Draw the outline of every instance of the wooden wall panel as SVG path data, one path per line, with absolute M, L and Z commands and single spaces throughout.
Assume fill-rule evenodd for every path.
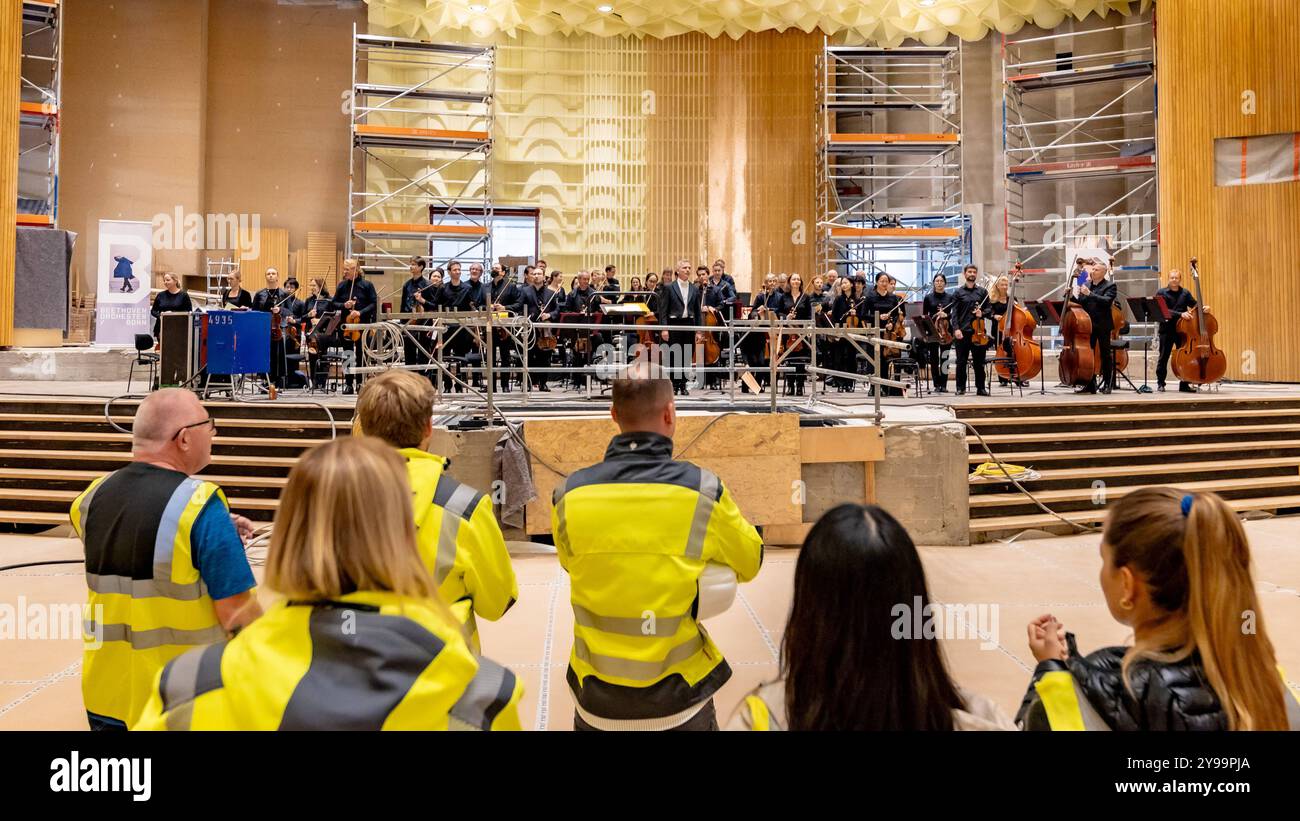
M 814 57 L 822 45 L 822 36 L 789 31 L 749 34 L 738 40 L 691 34 L 646 43 L 648 86 L 655 93 L 656 111 L 647 124 L 646 250 L 649 267 L 659 270 L 682 256 L 707 264 L 720 257 L 726 259 L 740 290 L 751 290 L 753 273 L 799 271 L 808 279 L 815 266 L 814 227 Z M 798 219 L 806 226 L 802 236 L 791 226 Z
M 0 346 L 14 345 L 14 300 L 18 155 L 19 150 L 18 115 L 20 96 L 21 50 L 22 31 L 21 18 L 21 3 L 15 0 L 3 4 L 0 14 L 0 112 L 5 112 L 0 119 Z
M 245 255 L 241 257 L 240 265 L 244 286 L 254 292 L 265 287 L 264 276 L 267 269 L 274 267 L 280 274 L 281 285 L 289 275 L 289 230 L 281 228 L 262 228 L 260 234 L 260 245 L 256 256 Z
M 675 455 L 716 472 L 748 520 L 755 525 L 799 524 L 802 510 L 792 492 L 800 478 L 800 442 L 797 414 L 743 414 L 729 417 L 679 416 L 674 441 L 679 448 L 689 445 L 689 449 Z M 546 419 L 525 421 L 524 436 L 531 451 L 542 458 L 532 460 L 537 498 L 526 507 L 526 531 L 531 534 L 549 532 L 552 494 L 561 477 L 545 465 L 553 466 L 565 474 L 601 461 L 610 438 L 619 431 L 610 419 Z
M 1285 299 L 1294 289 L 1296 260 L 1300 258 L 1300 182 L 1224 187 L 1214 186 L 1213 139 L 1300 131 L 1300 54 L 1295 49 L 1294 34 L 1300 27 L 1300 4 L 1289 0 L 1183 0 L 1159 5 L 1157 34 L 1159 95 L 1159 157 L 1162 264 L 1166 271 L 1176 267 L 1186 274 L 1188 258 L 1199 256 L 1205 300 L 1220 319 L 1219 345 L 1229 357 L 1229 379 L 1300 382 L 1300 349 L 1291 312 L 1274 308 L 1279 293 Z M 1256 94 L 1256 114 L 1242 113 L 1242 93 L 1249 89 Z

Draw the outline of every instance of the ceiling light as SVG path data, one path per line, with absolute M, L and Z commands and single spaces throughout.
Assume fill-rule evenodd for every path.
M 482 4 L 473 4 L 468 7 L 471 12 L 479 13 L 483 13 L 487 11 L 487 6 Z
M 934 5 L 938 0 L 919 0 L 919 5 L 923 7 L 929 7 Z
M 597 7 L 597 11 L 601 13 L 609 13 L 613 11 L 613 6 L 608 4 L 604 4 Z

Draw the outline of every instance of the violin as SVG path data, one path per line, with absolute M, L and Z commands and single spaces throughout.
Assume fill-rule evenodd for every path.
M 989 345 L 990 341 L 986 328 L 983 316 L 976 317 L 972 320 L 970 341 L 973 346 L 980 347 L 985 347 Z M 977 306 L 977 310 L 981 309 L 985 303 L 987 303 L 989 297 L 987 293 L 985 299 Z
M 1196 290 L 1197 303 L 1190 317 L 1180 318 L 1176 328 L 1182 343 L 1172 351 L 1171 367 L 1179 380 L 1194 384 L 1210 384 L 1222 380 L 1227 370 L 1227 356 L 1215 345 L 1214 336 L 1218 330 L 1218 320 L 1204 309 L 1196 257 L 1189 263 Z
M 940 345 L 948 345 L 953 343 L 954 339 L 950 315 L 947 309 L 951 307 L 951 303 L 947 306 L 940 306 L 940 312 L 944 315 L 934 319 L 934 324 L 938 340 Z
M 1098 357 L 1091 346 L 1092 322 L 1087 313 L 1073 296 L 1071 284 L 1074 272 L 1069 272 L 1067 281 L 1059 331 L 1062 336 L 1062 347 L 1059 360 L 1060 379 L 1065 386 L 1086 386 L 1092 384 L 1098 372 Z
M 553 351 L 557 349 L 558 340 L 553 330 L 549 328 L 544 328 L 536 340 L 536 346 L 538 350 L 547 351 Z M 540 319 L 541 314 L 548 313 L 559 293 L 553 290 L 545 305 L 541 307 L 538 315 Z
M 347 314 L 344 324 L 355 324 L 361 322 L 361 315 L 358 310 L 354 309 Z M 345 339 L 353 342 L 357 342 L 361 339 L 362 333 L 360 329 L 344 331 L 343 335 Z M 355 283 L 359 274 L 352 276 L 349 297 L 349 302 L 353 299 L 355 291 Z
M 1019 379 L 1028 380 L 1039 374 L 1042 369 L 1042 353 L 1041 344 L 1033 338 L 1037 323 L 1033 316 L 1024 306 L 1017 303 L 1015 297 L 1015 288 L 1020 279 L 1021 265 L 1018 261 L 1015 266 L 1015 273 L 1012 278 L 1007 310 L 1002 319 L 1001 334 L 1008 358 L 1014 359 L 1016 366 L 1016 375 Z M 1007 363 L 999 362 L 994 365 L 998 375 L 1005 379 L 1012 379 L 1011 369 Z

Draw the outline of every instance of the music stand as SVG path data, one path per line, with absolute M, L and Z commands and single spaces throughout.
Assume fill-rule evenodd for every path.
M 1048 300 L 1026 300 L 1025 306 L 1035 318 L 1039 332 L 1039 338 L 1040 352 L 1045 350 L 1044 339 L 1045 327 L 1050 326 L 1059 327 L 1061 319 L 1058 306 L 1064 303 Z M 1040 370 L 1040 386 L 1039 395 L 1048 395 L 1045 386 L 1045 364 Z
M 1154 324 L 1157 334 L 1165 322 L 1173 317 L 1163 299 L 1158 296 L 1153 297 L 1133 297 L 1125 299 L 1133 315 L 1138 322 Z M 1144 385 L 1138 392 L 1145 393 L 1150 393 L 1149 380 L 1149 351 L 1151 339 L 1148 337 L 1145 348 L 1144 363 Z

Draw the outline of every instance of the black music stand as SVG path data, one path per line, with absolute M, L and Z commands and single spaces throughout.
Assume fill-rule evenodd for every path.
M 1045 327 L 1050 326 L 1059 327 L 1061 319 L 1058 306 L 1064 303 L 1047 300 L 1026 300 L 1025 306 L 1035 318 L 1039 332 L 1040 351 L 1045 355 L 1046 349 L 1044 342 Z M 1045 386 L 1045 364 L 1040 369 L 1040 389 L 1037 393 L 1041 395 L 1048 395 Z
M 1164 322 L 1173 317 L 1164 301 L 1158 295 L 1153 297 L 1137 297 L 1127 298 L 1126 301 L 1133 315 L 1138 322 L 1149 323 L 1155 325 L 1157 335 Z M 1152 393 L 1149 383 L 1149 358 L 1150 338 L 1148 338 L 1145 346 L 1144 363 L 1144 385 L 1139 389 L 1139 393 Z
M 941 342 L 932 318 L 922 313 L 907 317 L 913 330 L 913 350 L 918 350 L 917 343 L 926 346 L 918 349 L 925 352 L 926 357 L 918 357 L 918 370 L 916 380 L 918 397 L 922 395 L 920 372 L 921 368 L 931 364 L 927 362 L 930 351 L 929 345 L 940 345 L 935 351 L 937 361 L 932 365 L 937 367 L 943 368 Z M 927 370 L 927 383 L 929 383 L 929 371 Z

